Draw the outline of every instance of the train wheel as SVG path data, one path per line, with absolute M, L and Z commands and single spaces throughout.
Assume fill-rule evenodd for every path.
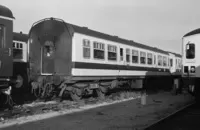
M 73 88 L 71 92 L 70 90 L 70 95 L 73 101 L 79 101 L 80 100 L 82 96 L 82 92 L 81 89 L 77 88 Z
M 104 92 L 99 88 L 95 90 L 97 95 L 99 99 L 105 99 L 105 92 Z
M 23 86 L 24 80 L 23 76 L 19 74 L 16 76 L 16 83 L 15 87 L 17 88 L 21 88 Z
M 28 87 L 26 83 L 27 83 L 27 78 L 25 74 L 23 75 L 22 73 L 18 73 L 17 75 L 16 73 L 15 79 L 16 81 L 12 90 L 12 95 L 11 93 L 14 102 L 17 104 L 23 104 L 25 100 L 27 100 L 25 97 L 25 96 L 27 93 L 25 91 L 26 87 Z
M 81 96 L 76 93 L 72 92 L 70 92 L 71 99 L 74 101 L 80 101 L 81 97 Z

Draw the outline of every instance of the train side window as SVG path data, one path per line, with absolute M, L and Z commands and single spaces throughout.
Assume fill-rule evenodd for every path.
M 19 44 L 18 42 L 16 48 L 19 48 Z
M 162 66 L 162 56 L 158 55 L 158 66 Z
M 152 65 L 152 61 L 154 60 L 152 60 L 153 58 L 153 57 L 151 53 L 147 53 L 147 63 L 150 65 Z
M 5 26 L 1 25 L 0 26 L 0 48 L 4 48 L 5 46 Z
M 137 50 L 132 50 L 132 63 L 138 63 L 138 55 L 139 55 Z
M 168 65 L 170 68 L 170 60 L 168 56 Z
M 90 41 L 86 39 L 83 39 L 83 57 L 86 58 L 90 58 Z
M 130 62 L 130 49 L 126 49 L 126 61 L 129 62 Z
M 15 48 L 15 42 L 13 42 L 13 48 Z
M 13 58 L 15 59 L 19 59 L 19 60 L 23 59 L 23 52 L 22 48 L 20 48 L 21 43 L 13 42 Z
M 97 42 L 93 42 L 94 52 L 94 58 L 97 59 L 104 59 L 105 55 L 104 53 L 105 51 L 105 45 L 102 43 Z
M 177 59 L 175 60 L 176 62 L 175 61 L 176 65 L 177 67 Z
M 179 68 L 181 68 L 181 59 L 179 59 Z
M 120 61 L 123 61 L 123 48 L 120 48 Z
M 174 60 L 170 59 L 170 64 L 171 68 L 173 65 L 173 61 Z
M 22 49 L 23 48 L 23 44 L 21 42 L 20 44 L 20 48 Z
M 117 59 L 117 47 L 113 45 L 108 45 L 108 60 L 116 61 Z
M 163 66 L 167 66 L 167 59 L 164 55 L 163 58 Z
M 146 64 L 146 53 L 144 52 L 140 52 L 140 63 L 142 64 Z
M 154 63 L 156 66 L 156 55 L 154 55 Z
M 186 58 L 189 59 L 194 59 L 195 57 L 195 44 L 193 43 L 190 43 L 186 44 Z

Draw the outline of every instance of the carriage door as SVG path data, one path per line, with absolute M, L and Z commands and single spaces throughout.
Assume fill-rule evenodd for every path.
M 130 49 L 128 48 L 126 48 L 126 53 L 125 58 L 126 56 L 125 62 L 126 68 L 129 69 L 130 67 Z
M 45 75 L 52 75 L 54 72 L 54 61 L 55 49 L 55 45 L 53 41 L 54 40 L 47 40 L 43 42 L 45 43 L 41 46 L 41 60 L 42 74 Z
M 175 58 L 173 57 L 174 58 L 170 57 L 170 71 L 171 73 L 175 73 L 176 72 L 175 63 Z
M 118 67 L 118 71 L 119 69 L 118 75 L 122 75 L 123 73 L 124 72 L 120 70 L 123 70 L 124 64 L 125 66 L 124 52 L 124 48 L 120 47 L 119 48 L 119 52 L 120 50 L 119 57 L 119 61 L 120 65 Z
M 8 38 L 12 37 L 12 31 L 11 33 L 7 32 L 6 34 L 6 27 L 5 26 L 0 24 L 0 76 L 12 76 L 12 69 L 13 71 L 12 66 L 13 68 L 12 60 L 13 62 L 12 57 L 12 51 L 11 53 L 12 49 L 11 51 L 12 43 L 12 39 L 7 39 L 6 40 L 6 35 L 8 35 L 7 37 L 10 37 Z

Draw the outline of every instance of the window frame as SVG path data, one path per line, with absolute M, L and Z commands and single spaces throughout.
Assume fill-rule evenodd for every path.
M 156 63 L 157 59 L 155 58 L 157 58 L 155 54 L 154 57 L 154 65 L 158 64 Z
M 124 54 L 124 48 L 120 48 L 120 61 L 123 61 L 124 57 L 123 59 L 124 56 L 123 52 Z
M 146 64 L 146 52 L 142 51 L 140 51 L 140 64 Z M 142 58 L 144 58 L 144 63 L 141 61 L 143 61 Z M 143 54 L 145 55 L 142 55 Z
M 24 58 L 24 52 L 23 48 L 20 48 L 20 45 L 24 46 L 23 45 L 23 44 L 19 42 L 15 41 L 13 41 L 13 59 L 19 60 L 23 60 Z M 17 47 L 17 45 L 18 45 L 18 46 Z M 20 54 L 20 55 L 19 56 L 19 54 Z
M 163 67 L 166 67 L 167 65 L 167 57 L 165 56 L 163 56 L 163 62 L 162 60 L 163 64 L 162 62 Z
M 130 49 L 128 48 L 126 48 L 126 62 L 130 63 Z
M 148 65 L 152 65 L 153 63 L 153 54 L 149 52 L 147 54 L 147 63 Z M 149 64 L 149 59 L 152 59 L 150 61 L 152 62 L 150 63 Z M 149 56 L 150 56 L 150 57 L 149 58 Z
M 196 48 L 195 45 L 196 47 L 195 43 L 187 43 L 186 46 L 185 52 L 186 50 L 185 54 L 186 52 L 186 57 L 185 55 L 186 59 L 195 59 L 196 55 L 195 56 L 196 50 L 195 52 Z M 188 51 L 190 50 L 186 48 L 188 48 L 189 45 L 193 45 L 193 53 L 192 57 L 188 56 Z M 191 47 L 192 46 L 189 47 L 190 49 Z M 190 51 L 190 53 L 191 53 L 191 52 Z
M 108 44 L 107 47 L 107 55 L 108 53 L 107 57 L 109 61 L 117 61 L 117 46 L 115 45 Z M 114 54 L 115 52 L 115 59 L 111 59 L 109 58 L 109 54 Z M 114 49 L 111 49 L 112 48 Z
M 93 57 L 94 59 L 98 59 L 98 60 L 105 60 L 105 44 L 101 42 L 97 42 L 97 41 L 95 41 L 93 42 Z M 101 52 L 103 54 L 103 57 L 102 58 L 99 58 L 99 57 L 95 57 L 95 51 Z M 96 45 L 95 44 L 96 44 Z M 103 53 L 102 52 L 103 52 Z
M 163 66 L 163 59 L 161 55 L 157 55 L 158 62 L 157 63 L 158 66 Z M 162 64 L 159 64 L 160 63 Z
M 139 51 L 134 49 L 132 49 L 132 59 L 132 63 L 136 64 L 139 63 Z M 137 58 L 136 62 L 133 62 L 136 60 L 133 60 L 133 56 L 135 58 Z M 135 52 L 135 53 L 134 54 L 134 52 Z
M 82 40 L 82 44 L 83 50 L 82 48 L 83 52 L 83 55 L 82 53 L 83 57 L 83 58 L 88 59 L 92 58 L 91 57 L 91 46 L 90 42 L 91 44 L 90 40 L 86 39 L 84 39 Z M 88 52 L 89 56 L 86 56 L 85 54 L 85 50 L 89 49 L 87 50 L 89 50 L 89 54 Z

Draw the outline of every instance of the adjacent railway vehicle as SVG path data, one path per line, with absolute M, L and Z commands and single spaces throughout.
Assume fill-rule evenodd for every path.
M 28 77 L 27 72 L 28 68 L 27 59 L 28 59 L 27 54 L 28 49 L 27 47 L 28 35 L 26 34 L 21 33 L 23 32 L 17 33 L 18 32 L 13 32 L 13 44 L 12 42 L 13 48 L 13 68 L 12 85 L 12 97 L 15 102 L 15 103 L 19 103 L 23 99 L 25 95 L 30 94 L 28 91 L 29 90 L 28 83 Z
M 13 32 L 12 37 L 13 40 L 12 45 L 12 56 L 13 60 L 11 64 L 12 64 L 13 68 L 12 74 L 9 78 L 8 84 L 10 85 L 10 89 L 6 84 L 0 91 L 7 95 L 7 100 L 10 99 L 8 100 L 12 99 L 8 96 L 12 96 L 12 97 L 15 103 L 19 103 L 19 101 L 23 101 L 24 95 L 28 94 L 28 82 L 27 77 L 28 79 L 27 70 L 28 65 L 27 62 L 27 43 L 28 35 L 26 34 L 22 34 L 22 32 L 18 33 L 17 32 Z M 2 95 L 0 93 L 0 96 L 4 96 Z M 1 105 L 1 101 L 0 103 Z
M 13 75 L 13 63 L 12 50 L 12 46 L 13 28 L 13 22 L 14 18 L 11 10 L 4 6 L 0 5 L 0 93 L 2 89 L 3 90 L 7 91 L 7 93 L 11 93 L 10 92 L 9 90 L 12 88 L 8 86 L 11 86 L 10 82 Z
M 200 43 L 199 45 L 200 39 L 200 29 L 196 29 L 184 35 L 182 39 L 182 63 L 183 67 L 182 72 L 182 76 L 184 80 L 183 79 L 185 86 L 186 84 L 189 88 L 189 91 L 196 97 L 197 101 L 200 101 L 200 65 L 200 55 L 198 49 L 199 47 L 200 49 Z
M 181 55 L 169 52 L 156 48 L 140 44 L 133 41 L 124 39 L 99 32 L 89 29 L 86 27 L 82 27 L 70 24 L 60 19 L 54 18 L 46 18 L 34 23 L 29 33 L 28 45 L 29 65 L 30 67 L 28 73 L 33 90 L 38 96 L 45 97 L 51 96 L 55 89 L 59 89 L 59 96 L 68 91 L 74 101 L 80 99 L 82 95 L 90 93 L 94 91 L 102 98 L 107 90 L 127 82 L 132 88 L 142 88 L 145 82 L 145 79 L 163 79 L 167 82 L 168 78 L 173 80 L 175 85 L 179 87 L 179 82 L 181 75 Z

